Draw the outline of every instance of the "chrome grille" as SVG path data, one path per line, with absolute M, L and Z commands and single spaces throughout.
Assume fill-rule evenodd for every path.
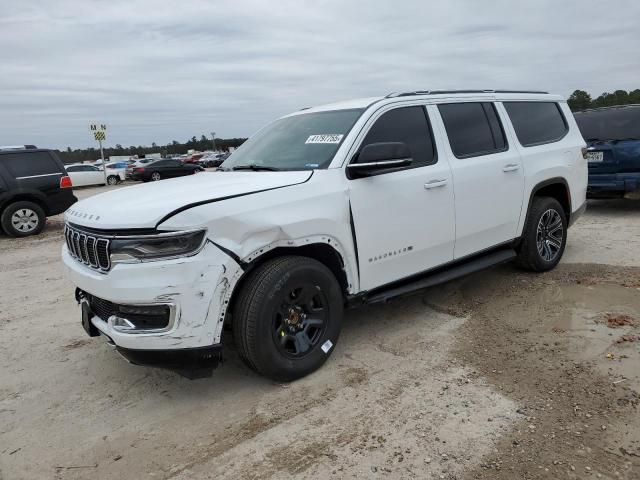
M 80 231 L 68 225 L 65 225 L 64 235 L 69 254 L 78 261 L 92 268 L 102 271 L 106 271 L 110 269 L 110 263 L 109 240 L 104 238 Z

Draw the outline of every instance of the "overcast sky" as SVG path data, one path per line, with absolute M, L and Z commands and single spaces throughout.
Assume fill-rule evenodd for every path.
M 510 88 L 543 89 L 566 95 L 580 87 L 595 96 L 606 90 L 640 88 L 640 3 L 636 0 L 610 2 L 592 1 L 463 1 L 431 2 L 420 0 L 315 1 L 294 0 L 248 1 L 54 0 L 0 0 L 0 145 L 32 143 L 47 148 L 85 147 L 93 144 L 87 126 L 93 120 L 109 124 L 108 144 L 137 145 L 164 144 L 215 131 L 218 138 L 247 136 L 268 121 L 298 108 L 357 97 L 386 94 L 392 91 L 443 88 Z

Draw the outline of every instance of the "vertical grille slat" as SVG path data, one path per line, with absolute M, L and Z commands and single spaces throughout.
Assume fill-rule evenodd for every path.
M 106 271 L 110 269 L 110 262 L 109 239 L 78 231 L 78 230 L 65 224 L 64 234 L 67 247 L 69 254 L 78 261 L 97 270 Z
M 89 261 L 87 249 L 87 235 L 81 233 L 80 238 L 80 248 L 81 258 L 84 264 L 89 264 Z
M 92 267 L 98 267 L 97 258 L 97 256 L 95 250 L 95 246 L 96 242 L 94 237 L 88 236 L 87 239 L 87 245 L 86 243 L 87 252 L 89 263 Z
M 98 264 L 101 269 L 107 270 L 110 268 L 109 249 L 109 242 L 107 239 L 99 238 L 96 241 L 96 248 Z

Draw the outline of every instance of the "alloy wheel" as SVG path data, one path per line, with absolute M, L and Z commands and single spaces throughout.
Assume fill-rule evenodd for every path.
M 564 228 L 561 215 L 554 209 L 547 209 L 541 216 L 536 229 L 536 241 L 538 252 L 541 258 L 548 262 L 552 262 L 559 254 L 561 249 L 564 236 Z

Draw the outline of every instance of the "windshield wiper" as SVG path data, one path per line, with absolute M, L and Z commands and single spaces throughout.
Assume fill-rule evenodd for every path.
M 249 164 L 247 165 L 240 165 L 232 167 L 231 170 L 236 171 L 242 170 L 261 171 L 279 171 L 280 169 L 273 167 L 263 165 Z

